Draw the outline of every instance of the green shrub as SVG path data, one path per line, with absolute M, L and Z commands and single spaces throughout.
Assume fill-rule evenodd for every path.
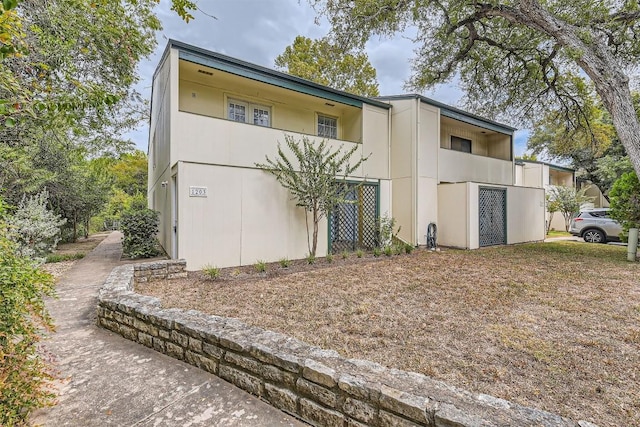
M 377 246 L 381 248 L 385 248 L 391 246 L 396 238 L 402 227 L 395 228 L 396 222 L 395 218 L 391 217 L 385 216 L 378 218 L 379 242 Z
M 343 250 L 345 251 L 342 251 L 341 255 L 342 259 L 347 259 L 349 256 L 349 252 L 347 250 Z
M 383 251 L 386 256 L 389 257 L 393 255 L 394 253 L 394 248 L 391 246 L 386 246 Z
M 53 250 L 60 239 L 60 227 L 67 221 L 47 208 L 48 192 L 44 190 L 38 194 L 30 197 L 24 196 L 17 209 L 13 215 L 7 218 L 7 222 L 11 228 L 13 233 L 11 238 L 17 243 L 17 250 L 19 255 L 31 258 L 36 259 L 40 262 L 44 262 L 46 255 Z
M 266 272 L 267 267 L 265 262 L 261 260 L 258 260 L 254 266 L 256 272 L 261 273 Z
M 326 259 L 327 263 L 332 263 L 334 259 L 334 258 L 333 254 L 329 253 L 328 253 L 325 259 Z
M 635 228 L 640 227 L 640 181 L 634 172 L 629 172 L 622 175 L 613 185 L 609 194 L 610 200 L 610 216 L 621 224 L 623 228 L 623 234 L 628 239 L 627 233 L 630 228 Z
M 85 257 L 85 254 L 80 252 L 76 252 L 78 253 L 68 254 L 51 254 L 46 257 L 46 263 L 54 263 L 66 261 L 75 260 L 81 259 Z
M 305 257 L 307 264 L 311 264 L 310 265 L 315 263 L 316 259 L 315 255 L 309 254 Z
M 364 254 L 364 251 L 360 249 L 359 248 L 356 252 L 357 259 L 358 258 L 362 258 Z
M 410 254 L 411 254 L 414 249 L 414 246 L 408 243 L 404 245 L 404 249 L 405 253 Z
M 377 247 L 376 246 L 373 250 L 373 256 L 375 257 L 379 257 L 382 253 L 381 249 Z
M 279 260 L 279 265 L 280 263 L 281 268 L 287 268 L 290 266 L 290 262 L 288 258 L 284 257 Z
M 47 366 L 37 353 L 37 345 L 43 330 L 53 330 L 53 324 L 44 304 L 44 296 L 54 296 L 53 276 L 36 268 L 33 260 L 19 255 L 17 244 L 8 238 L 10 232 L 3 220 L 5 206 L 0 197 L 0 425 L 18 425 L 25 424 L 30 413 L 34 409 L 52 404 L 54 395 L 47 386 L 47 382 L 53 379 Z
M 124 235 L 123 244 L 123 249 L 124 253 L 132 258 L 147 258 L 155 256 L 159 253 L 155 237 L 158 230 L 158 212 L 149 209 L 136 206 L 122 215 L 121 228 Z
M 209 264 L 206 264 L 202 269 L 201 271 L 204 276 L 209 280 L 217 280 L 220 276 L 220 268 L 213 266 Z

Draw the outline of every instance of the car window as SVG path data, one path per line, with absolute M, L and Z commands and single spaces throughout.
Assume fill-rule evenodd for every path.
M 595 211 L 581 212 L 579 216 L 583 218 L 590 218 L 588 217 L 597 218 L 609 218 L 609 214 L 608 211 Z

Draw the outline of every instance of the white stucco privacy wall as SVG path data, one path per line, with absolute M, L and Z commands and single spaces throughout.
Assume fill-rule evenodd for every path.
M 506 232 L 507 244 L 512 244 L 545 240 L 545 215 L 544 190 L 540 188 L 534 188 L 510 186 L 489 185 L 472 182 L 450 184 L 439 184 L 438 189 L 438 245 L 470 249 L 477 249 L 479 245 L 479 191 L 480 187 L 506 188 L 506 213 L 507 217 Z

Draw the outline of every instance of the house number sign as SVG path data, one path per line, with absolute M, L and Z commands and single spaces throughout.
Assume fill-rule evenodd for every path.
M 194 186 L 190 186 L 189 189 L 189 197 L 207 197 L 207 187 Z

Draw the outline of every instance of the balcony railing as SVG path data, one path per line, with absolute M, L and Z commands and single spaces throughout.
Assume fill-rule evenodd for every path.
M 454 150 L 439 148 L 438 177 L 440 182 L 463 182 L 470 181 L 482 183 L 506 185 L 513 185 L 513 163 L 510 161 L 455 151 Z

